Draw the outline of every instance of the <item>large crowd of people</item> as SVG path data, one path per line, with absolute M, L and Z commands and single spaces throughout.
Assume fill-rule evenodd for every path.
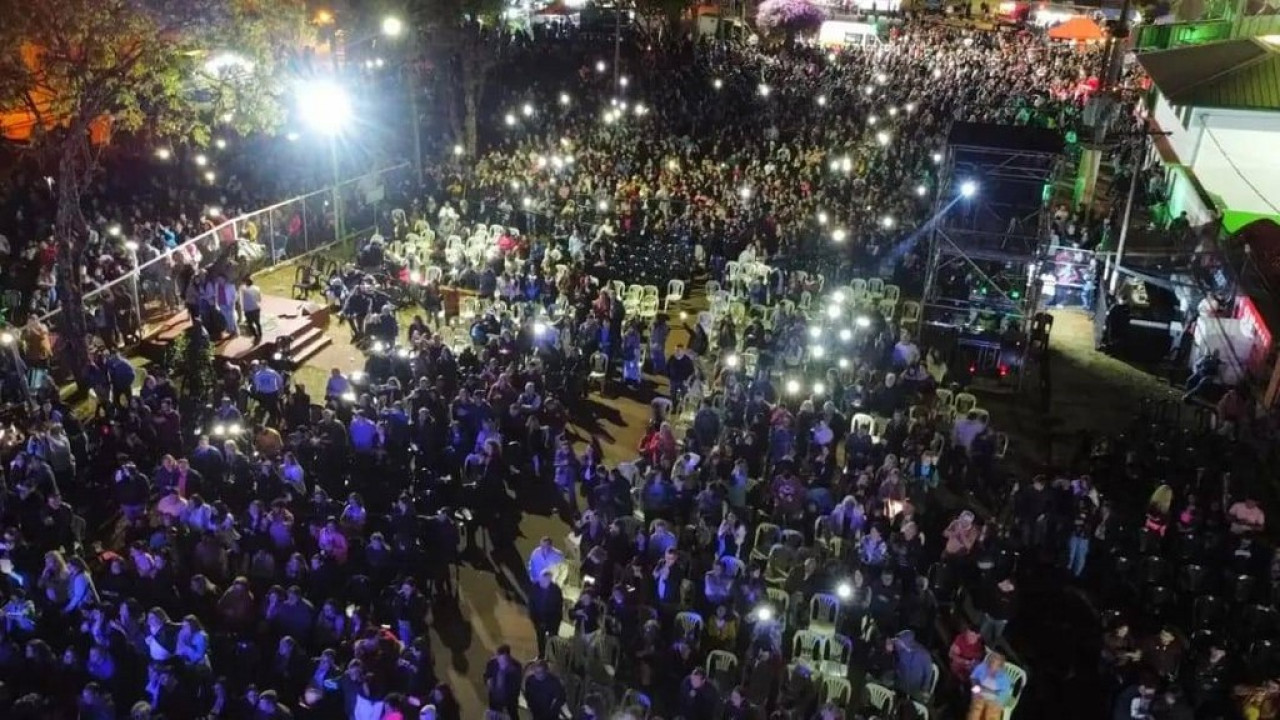
M 1044 572 L 1096 592 L 1109 614 L 1100 675 L 1113 686 L 1115 718 L 1267 717 L 1280 701 L 1273 660 L 1255 646 L 1275 632 L 1262 509 L 1229 481 L 1230 439 L 1221 435 L 1179 437 L 1149 415 L 1131 437 L 1085 443 L 1072 466 L 1010 480 L 1001 464 L 1008 442 L 944 354 L 919 342 L 922 265 L 915 238 L 939 194 L 935 160 L 952 119 L 1076 128 L 1095 53 L 1024 34 L 991 34 L 909 23 L 884 44 L 836 52 L 679 43 L 630 49 L 617 86 L 600 50 L 569 41 L 528 45 L 492 90 L 481 156 L 442 160 L 350 264 L 317 280 L 368 354 L 363 368 L 334 368 L 323 389 L 290 382 L 288 366 L 225 367 L 205 404 L 194 405 L 161 365 L 137 371 L 117 352 L 94 367 L 99 407 L 83 418 L 46 389 L 25 421 L 0 435 L 7 459 L 0 559 L 0 712 L 11 718 L 611 718 L 615 712 L 688 719 L 1006 717 L 1032 683 L 1005 631 L 1019 617 L 1024 574 Z M 511 554 L 525 508 L 549 496 L 569 526 L 565 538 L 544 537 L 520 572 L 538 657 L 518 657 L 504 644 L 481 671 L 488 708 L 462 708 L 433 660 L 431 633 L 459 593 L 457 567 L 470 553 Z M 605 438 L 580 433 L 595 390 L 647 404 L 644 438 L 626 462 L 607 462 Z M 252 319 L 258 293 L 225 277 L 231 290 L 209 302 L 229 333 Z M 193 275 L 165 280 L 195 318 L 189 339 L 207 343 L 209 310 Z M 390 286 L 410 286 L 415 318 L 402 330 Z M 1059 224 L 1077 229 L 1105 222 L 1066 211 Z M 443 302 L 444 285 L 467 289 L 457 312 Z M 1236 608 L 1250 626 L 1236 634 L 1226 621 Z

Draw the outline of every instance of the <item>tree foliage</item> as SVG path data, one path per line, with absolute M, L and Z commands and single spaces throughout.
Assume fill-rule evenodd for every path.
M 441 98 L 448 103 L 447 112 L 456 139 L 474 155 L 478 141 L 478 119 L 481 99 L 489 76 L 502 60 L 505 44 L 502 40 L 501 14 L 505 5 L 504 0 L 410 0 L 409 11 L 411 20 L 420 34 L 425 52 L 436 69 L 435 77 Z
M 817 31 L 826 18 L 824 10 L 808 0 L 766 0 L 758 6 L 756 20 L 757 26 L 766 33 L 781 32 L 790 36 Z
M 209 141 L 215 124 L 222 123 L 242 133 L 272 127 L 281 119 L 284 84 L 290 77 L 281 67 L 305 30 L 304 0 L 42 0 L 37 6 L 21 0 L 0 1 L 0 112 L 28 113 L 36 123 L 28 149 L 48 166 L 59 198 L 55 229 L 59 250 L 59 295 L 64 299 L 59 328 L 70 371 L 80 373 L 87 358 L 81 288 L 84 244 L 88 232 L 79 199 L 97 167 L 97 156 L 89 144 L 89 130 L 97 123 L 107 123 L 112 133 L 140 132 L 152 137 L 202 145 Z

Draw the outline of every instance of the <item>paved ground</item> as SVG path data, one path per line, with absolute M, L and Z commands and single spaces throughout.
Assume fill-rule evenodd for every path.
M 1057 311 L 1051 340 L 1053 396 L 1050 414 L 1040 412 L 1031 381 L 1020 395 L 984 394 L 979 401 L 991 410 L 995 424 L 1011 433 L 1011 466 L 1025 470 L 1068 460 L 1078 431 L 1087 428 L 1097 432 L 1119 432 L 1141 398 L 1173 398 L 1177 393 L 1158 380 L 1136 368 L 1094 350 L 1090 316 L 1078 311 Z M 562 545 L 568 529 L 560 519 L 546 514 L 526 513 L 516 545 L 520 557 L 476 558 L 461 570 L 459 605 L 434 608 L 432 635 L 439 675 L 452 684 L 469 716 L 484 708 L 484 685 L 478 678 L 480 669 L 499 644 L 510 643 L 517 658 L 529 658 L 535 654 L 535 641 L 521 605 L 523 562 L 540 537 L 549 535 Z M 1024 614 L 1009 632 L 1015 647 L 1036 677 L 1059 679 L 1052 682 L 1032 682 L 1021 711 L 1033 717 L 1084 717 L 1096 712 L 1099 700 L 1088 672 L 1093 659 L 1090 608 L 1051 577 L 1042 584 L 1024 588 Z M 648 414 L 647 396 L 592 396 L 590 410 L 574 429 L 582 436 L 601 435 L 609 464 L 633 459 Z M 363 365 L 363 354 L 350 344 L 350 330 L 334 322 L 329 331 L 335 341 L 296 376 L 315 390 L 322 386 L 330 367 L 353 369 Z M 287 269 L 259 278 L 265 292 L 285 294 L 293 274 Z M 671 341 L 684 342 L 682 330 Z M 1060 642 L 1061 637 L 1075 637 L 1071 642 Z M 403 313 L 406 325 L 413 312 Z

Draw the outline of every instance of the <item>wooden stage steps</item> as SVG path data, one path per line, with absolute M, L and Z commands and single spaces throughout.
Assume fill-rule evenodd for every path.
M 328 305 L 263 294 L 261 312 L 263 331 L 263 342 L 255 346 L 251 338 L 242 328 L 239 336 L 224 339 L 215 343 L 214 352 L 215 360 L 221 363 L 232 362 L 243 366 L 255 360 L 267 360 L 276 350 L 278 341 L 288 338 L 293 362 L 302 365 L 332 343 L 327 331 L 330 320 Z M 158 360 L 163 357 L 169 346 L 191 326 L 188 314 L 184 309 L 151 326 L 149 333 L 142 343 L 141 351 L 146 357 Z

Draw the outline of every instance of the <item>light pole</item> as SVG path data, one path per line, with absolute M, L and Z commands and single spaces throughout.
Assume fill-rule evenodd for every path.
M 416 33 L 410 32 L 407 39 L 409 57 L 407 62 L 401 61 L 400 76 L 407 90 L 412 123 L 414 155 L 414 167 L 420 186 L 424 181 L 422 158 L 420 117 L 418 105 L 418 92 L 416 64 L 409 73 L 405 71 L 408 62 L 416 62 L 414 55 L 416 48 Z M 382 20 L 381 30 L 383 35 L 390 38 L 399 38 L 404 34 L 405 28 L 404 24 L 398 17 L 388 16 Z
M 334 206 L 335 228 L 335 240 L 343 240 L 343 214 L 337 146 L 338 136 L 347 124 L 352 114 L 350 99 L 342 86 L 330 81 L 318 80 L 301 85 L 299 89 L 299 107 L 308 123 L 328 139 L 332 174 L 332 199 Z
M 142 319 L 139 294 L 140 288 L 140 273 L 138 256 L 137 254 L 139 247 L 138 243 L 133 240 L 127 240 L 124 245 L 130 256 L 132 270 L 131 273 L 131 290 L 133 310 L 134 311 L 140 338 L 142 334 Z

